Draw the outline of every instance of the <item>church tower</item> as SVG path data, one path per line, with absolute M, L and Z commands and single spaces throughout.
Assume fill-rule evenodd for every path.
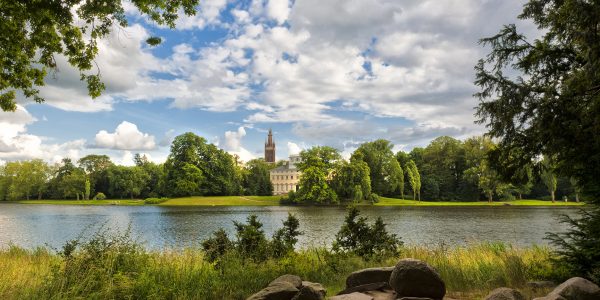
M 272 135 L 272 131 L 273 130 L 269 129 L 268 138 L 266 142 L 265 143 L 265 151 L 264 149 L 265 155 L 265 161 L 269 163 L 275 163 L 275 144 L 273 141 Z

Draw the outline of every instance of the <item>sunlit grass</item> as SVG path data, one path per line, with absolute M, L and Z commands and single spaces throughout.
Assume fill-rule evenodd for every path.
M 162 206 L 275 206 L 279 205 L 280 196 L 221 196 L 203 197 L 197 196 L 195 197 L 174 198 L 160 204 Z
M 580 206 L 586 204 L 582 202 L 571 202 L 557 201 L 553 203 L 551 201 L 539 200 L 529 200 L 531 199 L 523 200 L 501 201 L 494 201 L 490 203 L 486 201 L 463 202 L 453 201 L 427 201 L 405 200 L 393 198 L 380 197 L 379 202 L 374 205 L 379 206 Z
M 516 248 L 504 244 L 494 243 L 490 244 L 475 244 L 459 247 L 434 247 L 410 246 L 403 249 L 400 257 L 366 261 L 353 255 L 336 254 L 324 249 L 309 249 L 294 253 L 280 259 L 273 259 L 258 263 L 251 262 L 234 255 L 226 257 L 217 268 L 204 260 L 202 250 L 190 248 L 178 251 L 165 250 L 148 252 L 142 249 L 124 252 L 94 253 L 95 259 L 90 260 L 89 253 L 76 253 L 68 264 L 65 259 L 44 249 L 29 251 L 14 246 L 0 251 L 0 299 L 24 299 L 41 298 L 64 299 L 88 298 L 109 299 L 149 298 L 154 299 L 243 299 L 262 288 L 277 276 L 289 273 L 299 275 L 305 280 L 323 283 L 331 296 L 344 289 L 345 279 L 351 272 L 367 267 L 382 266 L 392 266 L 401 258 L 410 257 L 424 260 L 436 268 L 446 283 L 449 296 L 461 299 L 480 299 L 492 289 L 502 286 L 518 288 L 530 296 L 539 296 L 546 291 L 539 291 L 535 295 L 525 288 L 526 281 L 547 279 L 561 276 L 550 264 L 551 251 L 546 247 Z
M 123 199 L 101 200 L 72 200 L 58 199 L 56 200 L 27 200 L 15 201 L 15 203 L 26 204 L 39 204 L 62 205 L 120 205 L 131 206 L 144 205 L 144 200 L 140 199 Z

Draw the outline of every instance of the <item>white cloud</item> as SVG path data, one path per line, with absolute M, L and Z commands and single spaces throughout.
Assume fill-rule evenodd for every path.
M 104 148 L 126 150 L 151 150 L 156 148 L 156 145 L 154 136 L 141 132 L 135 124 L 125 121 L 118 125 L 114 133 L 110 133 L 105 130 L 100 130 L 95 137 L 95 147 Z
M 243 126 L 240 126 L 237 131 L 225 131 L 225 139 L 223 147 L 224 150 L 233 155 L 237 155 L 242 161 L 247 161 L 256 157 L 253 154 L 242 146 L 242 137 L 246 136 L 246 132 Z
M 299 154 L 302 150 L 299 145 L 293 142 L 287 142 L 288 155 L 294 155 Z
M 267 13 L 269 17 L 277 21 L 278 24 L 283 24 L 287 19 L 290 13 L 289 2 L 288 0 L 269 0 L 267 6 Z

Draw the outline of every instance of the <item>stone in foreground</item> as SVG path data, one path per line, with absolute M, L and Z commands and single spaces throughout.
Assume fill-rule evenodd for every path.
M 329 298 L 329 300 L 374 300 L 372 296 L 367 295 L 363 293 L 354 292 L 354 293 L 347 294 L 334 296 Z
M 293 298 L 299 291 L 299 289 L 302 285 L 302 281 L 299 276 L 291 275 L 282 275 L 271 282 L 267 287 L 256 293 L 250 296 L 247 300 L 289 300 Z
M 492 291 L 486 296 L 485 300 L 525 300 L 525 297 L 518 291 L 510 288 L 502 287 L 503 288 L 498 288 Z
M 549 300 L 554 299 L 579 300 L 596 300 L 600 299 L 600 287 L 588 280 L 580 277 L 574 277 L 564 282 L 554 289 L 550 294 L 545 297 L 539 298 L 535 298 L 538 299 Z
M 380 290 L 391 289 L 391 288 L 387 282 L 376 282 L 374 283 L 370 283 L 356 286 L 348 288 L 338 293 L 338 295 L 349 294 L 355 292 L 362 292 Z
M 302 286 L 299 291 L 291 300 L 321 300 L 325 299 L 326 293 L 326 289 L 320 284 L 306 281 L 302 281 Z
M 411 297 L 430 298 L 436 300 L 442 300 L 446 292 L 445 285 L 440 276 L 433 268 L 424 262 L 416 259 L 409 259 L 401 259 L 394 268 L 389 281 L 390 286 L 395 290 L 398 298 Z
M 346 289 L 353 287 L 367 284 L 371 283 L 384 282 L 389 282 L 390 276 L 395 267 L 380 267 L 378 268 L 369 268 L 353 272 L 347 277 L 346 282 Z

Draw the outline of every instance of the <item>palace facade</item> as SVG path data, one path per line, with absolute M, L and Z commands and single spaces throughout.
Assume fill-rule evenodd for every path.
M 270 176 L 271 182 L 273 186 L 273 194 L 276 195 L 286 194 L 290 191 L 297 191 L 299 182 L 301 176 L 301 172 L 297 168 L 295 164 L 301 162 L 301 157 L 298 155 L 291 155 L 288 161 L 283 165 L 270 170 Z

